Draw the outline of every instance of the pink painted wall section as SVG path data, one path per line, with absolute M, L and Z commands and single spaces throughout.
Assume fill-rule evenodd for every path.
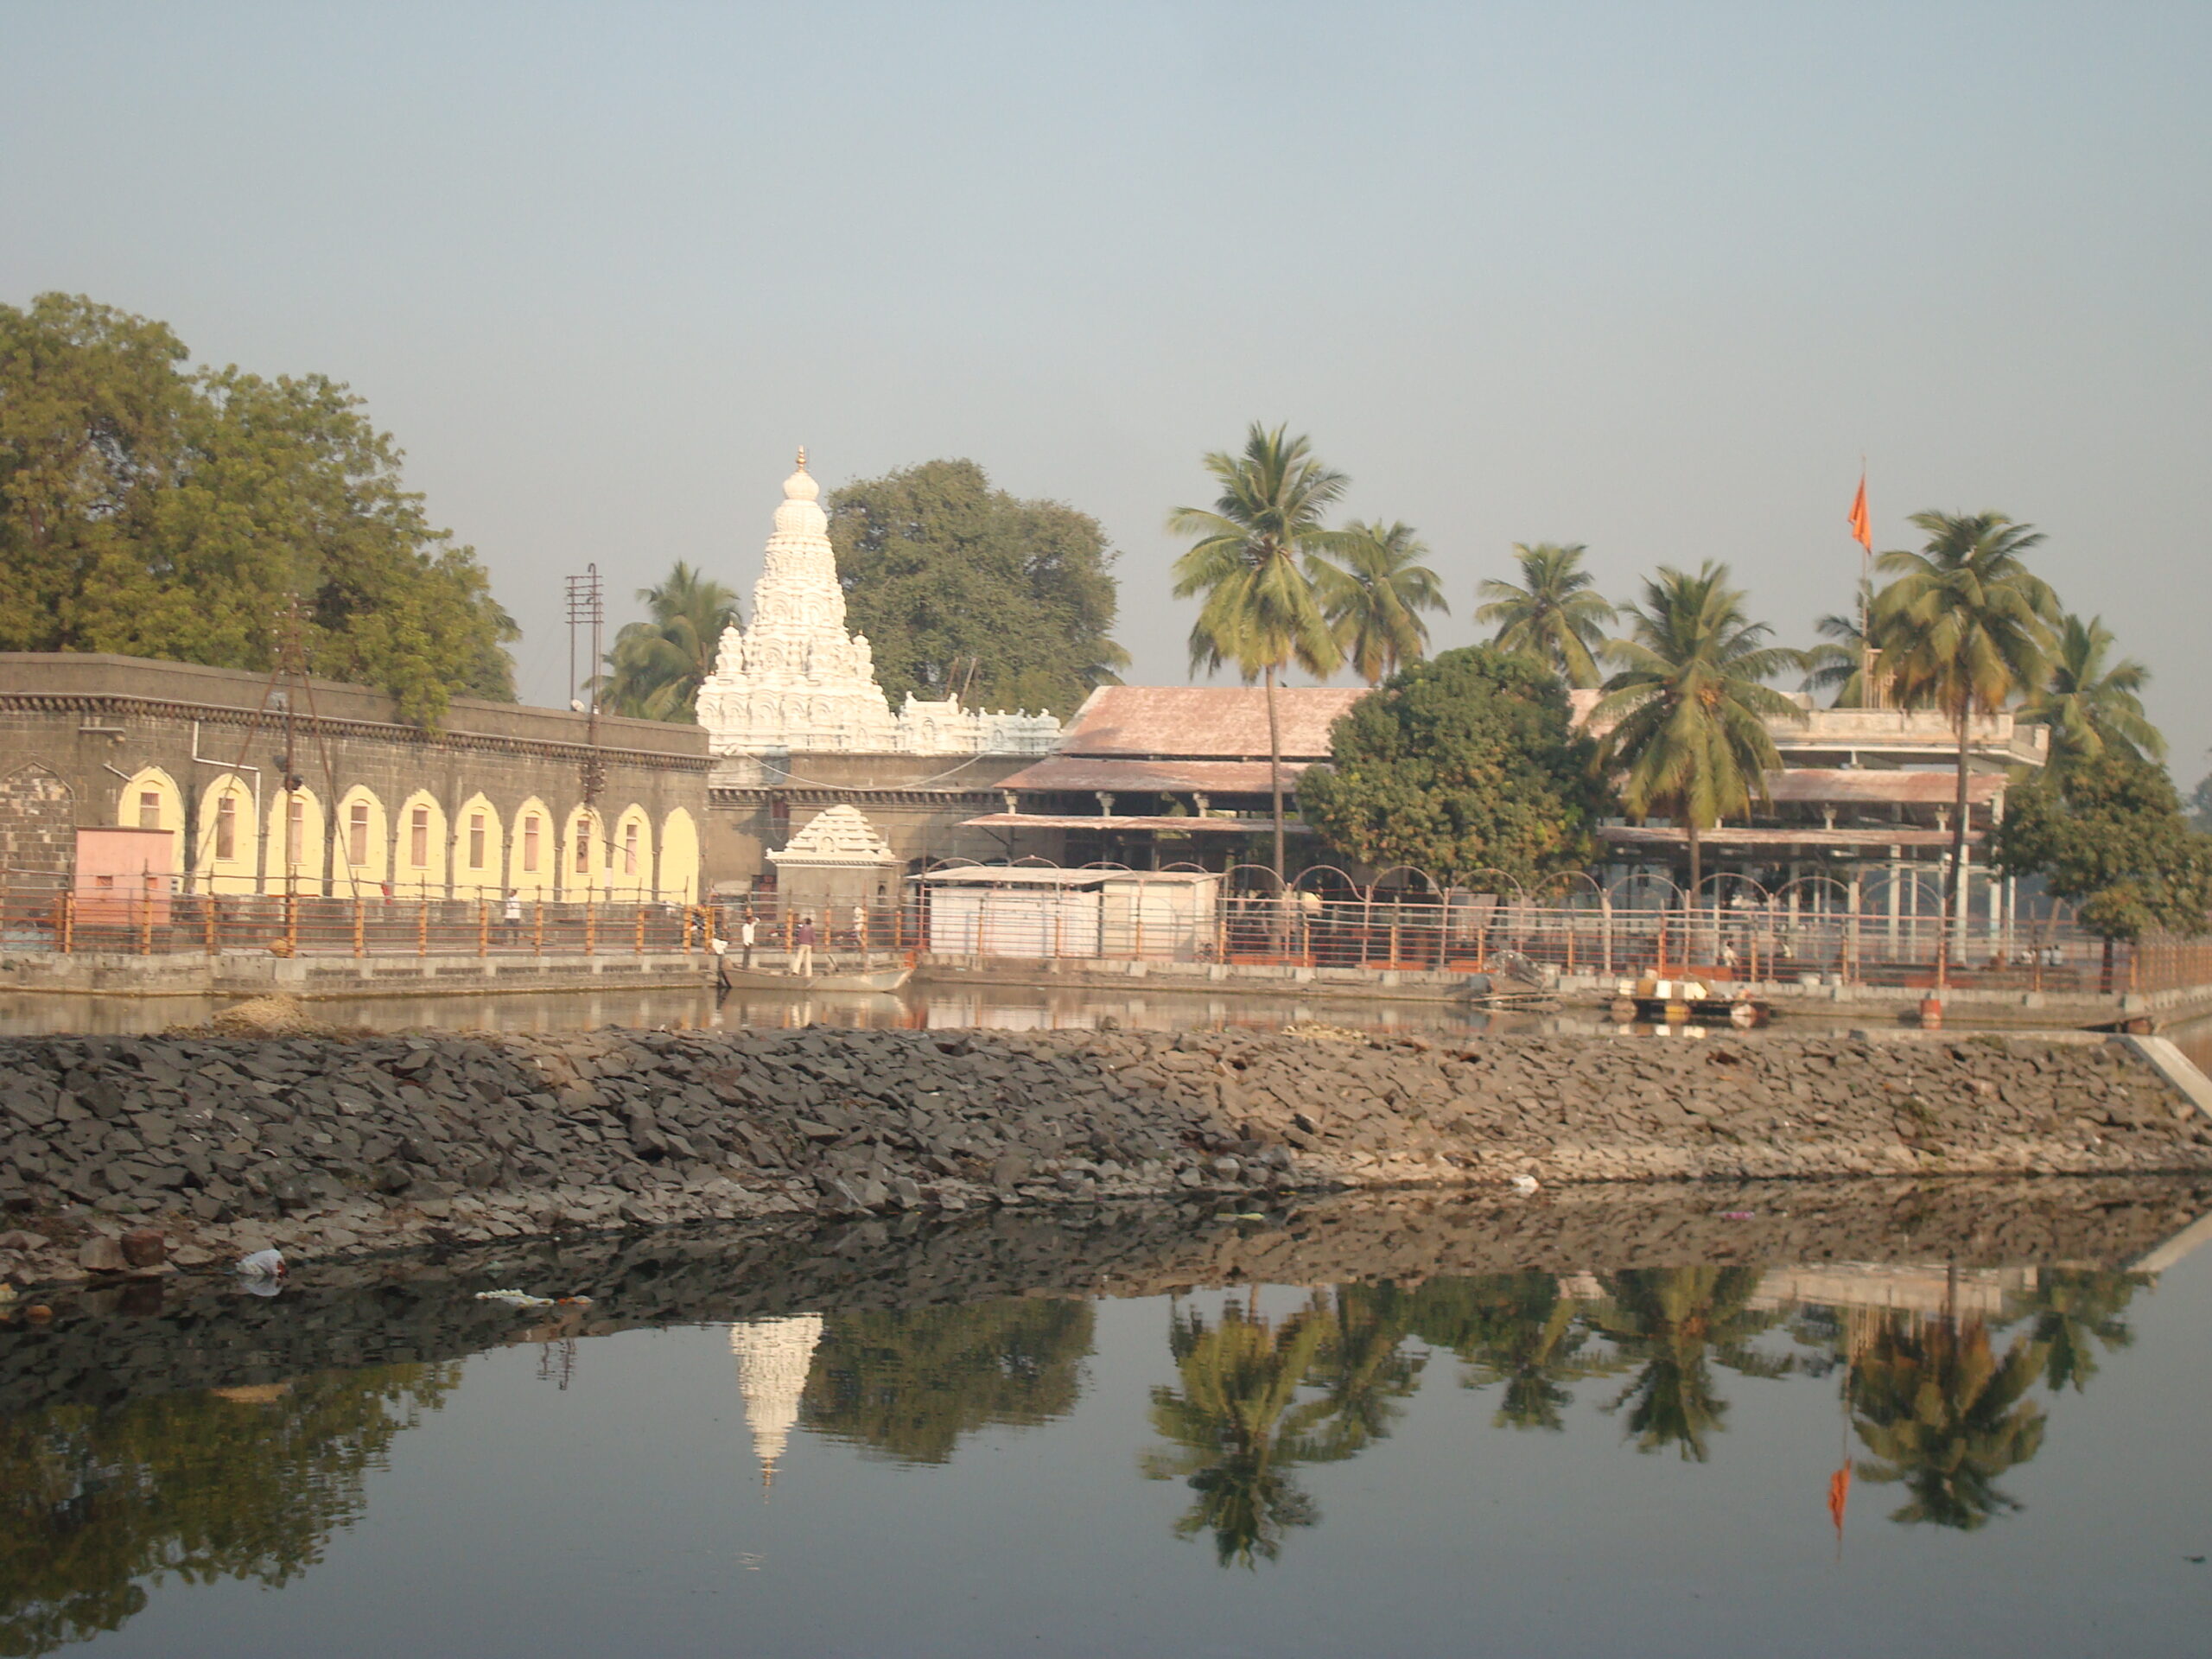
M 168 830 L 122 828 L 80 828 L 76 830 L 75 881 L 76 912 L 80 922 L 118 923 L 146 919 L 149 905 L 155 925 L 167 924 L 175 869 L 175 833 Z

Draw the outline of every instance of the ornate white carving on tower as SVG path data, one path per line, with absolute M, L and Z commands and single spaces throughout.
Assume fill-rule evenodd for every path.
M 797 1425 L 803 1392 L 810 1373 L 812 1357 L 824 1329 L 822 1315 L 810 1313 L 731 1324 L 728 1332 L 729 1348 L 735 1357 L 746 1419 L 761 1467 L 764 1488 L 772 1484 L 779 1459 L 787 1446 L 790 1432 Z
M 761 575 L 754 585 L 751 626 L 725 630 L 713 671 L 702 683 L 696 715 L 717 754 L 764 756 L 812 752 L 940 754 L 1049 754 L 1059 737 L 1059 725 L 1050 715 L 988 713 L 963 709 L 953 698 L 933 702 L 911 697 L 895 717 L 875 677 L 867 637 L 846 632 L 846 607 L 816 482 L 800 449 L 797 470 L 785 480 Z

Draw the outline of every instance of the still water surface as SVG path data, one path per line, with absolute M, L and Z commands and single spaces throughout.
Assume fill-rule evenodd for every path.
M 43 1334 L 0 1328 L 0 1651 L 143 1655 L 1242 1655 L 2202 1654 L 2212 1606 L 2212 1464 L 2203 1403 L 2212 1368 L 2212 1250 L 2163 1252 L 2122 1203 L 2082 1207 L 2109 1237 L 2063 1236 L 2074 1263 L 1864 1255 L 1874 1231 L 1808 1238 L 1786 1221 L 1622 1215 L 1610 1243 L 1585 1233 L 1544 1270 L 1309 1283 L 1173 1284 L 1192 1261 L 1316 1261 L 1281 1217 L 1221 1248 L 1191 1236 L 1223 1224 L 1169 1215 L 1150 1239 L 1086 1235 L 1027 1295 L 931 1292 L 950 1262 L 1052 1255 L 1052 1221 L 1028 1219 L 1030 1245 L 979 1224 L 957 1240 L 864 1229 L 723 1257 L 714 1238 L 636 1244 L 588 1315 L 508 1313 L 474 1300 L 473 1288 L 556 1274 L 556 1255 L 446 1264 L 416 1283 L 302 1285 L 251 1306 L 211 1289 L 163 1308 L 85 1307 Z M 1732 1224 L 1797 1249 L 1789 1261 L 1672 1257 L 1655 1236 L 1723 1237 Z M 1454 1248 L 1480 1255 L 1500 1227 L 1531 1240 L 1573 1235 L 1575 1222 L 1533 1213 L 1524 1221 L 1460 1217 Z M 1935 1189 L 1909 1204 L 1948 1240 L 2006 1234 L 2004 1213 L 1948 1227 Z M 1127 1294 L 1066 1294 L 1066 1267 L 1110 1259 Z M 1361 1235 L 1397 1249 L 1419 1221 L 1389 1217 Z

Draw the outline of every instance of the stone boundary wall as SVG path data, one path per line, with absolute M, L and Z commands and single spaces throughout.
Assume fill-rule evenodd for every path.
M 1168 1197 L 1236 1213 L 1285 1192 L 1333 1186 L 1822 1178 L 1843 1175 L 2107 1175 L 2212 1171 L 2212 1121 L 2123 1046 L 1989 1037 L 1907 1044 L 1778 1037 L 1692 1042 L 1512 1036 L 1458 1045 L 1238 1033 L 868 1032 L 811 1027 L 798 1031 L 378 1037 L 30 1039 L 0 1041 L 0 1200 L 22 1224 L 0 1241 L 0 1273 L 29 1283 L 116 1262 L 87 1234 L 158 1226 L 186 1267 L 269 1243 L 310 1255 L 708 1219 L 963 1211 Z

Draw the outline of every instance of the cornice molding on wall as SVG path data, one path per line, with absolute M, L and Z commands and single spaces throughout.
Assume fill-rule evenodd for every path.
M 428 730 L 404 724 L 364 721 L 293 711 L 295 730 L 302 734 L 359 739 L 433 749 L 504 753 L 575 764 L 594 755 L 603 763 L 669 772 L 704 773 L 712 769 L 719 758 L 705 754 L 688 755 L 451 730 Z M 0 691 L 0 712 L 68 713 L 168 718 L 237 728 L 282 727 L 282 710 L 262 709 L 259 713 L 231 706 L 145 697 L 118 693 L 54 693 Z

